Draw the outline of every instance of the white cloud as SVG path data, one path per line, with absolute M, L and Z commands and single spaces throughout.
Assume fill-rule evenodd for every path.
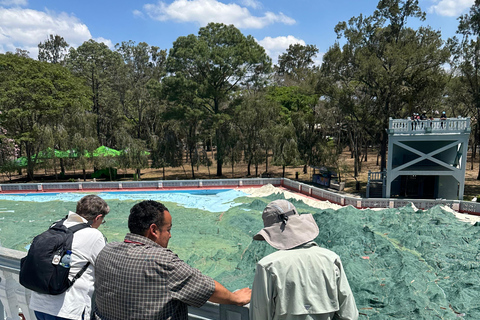
M 99 38 L 94 38 L 93 40 L 99 43 L 103 43 L 109 47 L 110 49 L 114 49 L 114 45 L 110 39 L 106 39 L 102 37 L 97 37 Z
M 165 21 L 172 20 L 182 22 L 196 22 L 203 26 L 211 22 L 216 22 L 235 25 L 238 28 L 248 28 L 259 29 L 274 23 L 281 23 L 291 25 L 295 23 L 295 20 L 281 13 L 276 14 L 271 12 L 267 12 L 262 16 L 253 16 L 247 8 L 233 3 L 225 4 L 216 0 L 174 0 L 169 6 L 164 2 L 160 1 L 156 4 L 147 4 L 143 7 L 147 14 L 153 19 L 161 21 Z
M 441 16 L 457 17 L 461 14 L 468 8 L 469 8 L 473 5 L 475 0 L 435 0 L 436 4 L 431 6 L 428 10 L 431 13 L 435 13 Z
M 132 12 L 135 17 L 143 18 L 144 16 L 144 15 L 141 11 L 137 10 L 135 10 Z
M 0 3 L 0 5 L 7 6 L 25 6 L 29 3 L 28 2 L 27 0 L 1 0 Z
M 254 9 L 258 9 L 262 7 L 262 5 L 259 1 L 255 0 L 241 0 L 240 3 L 245 6 L 248 7 L 250 7 Z
M 293 36 L 289 35 L 290 36 L 282 36 L 274 38 L 270 37 L 266 37 L 262 40 L 257 40 L 258 43 L 264 47 L 267 52 L 268 53 L 274 51 L 286 51 L 286 50 L 289 46 L 293 44 L 297 44 L 306 45 L 305 41 L 298 39 Z
M 293 44 L 300 44 L 305 46 L 306 44 L 304 40 L 298 39 L 293 36 L 289 35 L 290 36 L 282 36 L 274 38 L 270 37 L 266 37 L 262 40 L 257 40 L 258 43 L 263 46 L 267 54 L 271 57 L 274 64 L 276 64 L 278 60 L 278 56 L 286 52 L 289 46 Z
M 0 6 L 0 52 L 4 52 L 8 51 L 15 52 L 15 48 L 20 48 L 29 51 L 32 58 L 37 58 L 38 52 L 38 44 L 46 40 L 50 34 L 57 34 L 63 37 L 71 47 L 77 47 L 87 40 L 92 38 L 91 34 L 87 26 L 74 16 L 64 13 L 57 14 L 48 10 L 44 11 L 38 11 L 30 9 L 12 8 L 7 9 Z M 110 40 L 100 38 L 96 41 L 105 42 L 109 47 L 113 47 Z

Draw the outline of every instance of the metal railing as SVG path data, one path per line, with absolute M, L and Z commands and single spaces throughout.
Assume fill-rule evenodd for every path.
M 399 119 L 395 119 L 389 118 L 389 132 L 396 134 L 408 134 L 431 133 L 462 133 L 470 131 L 470 118 L 448 118 L 444 120 L 439 119 L 429 120 L 419 120 Z
M 0 247 L 0 317 L 5 316 L 7 320 L 15 319 L 19 319 L 19 313 L 23 314 L 26 320 L 35 319 L 33 312 L 28 308 L 31 292 L 19 284 L 18 276 L 20 265 L 20 259 L 27 253 Z
M 283 186 L 291 190 L 307 194 L 304 190 L 309 189 L 308 195 L 321 200 L 326 200 L 339 205 L 346 206 L 350 205 L 359 209 L 378 208 L 399 208 L 411 204 L 420 209 L 426 210 L 438 205 L 444 205 L 457 211 L 471 214 L 480 215 L 480 203 L 457 200 L 435 199 L 408 199 L 386 198 L 362 198 L 346 194 L 342 194 L 322 188 L 312 186 L 299 182 L 288 179 L 284 179 Z

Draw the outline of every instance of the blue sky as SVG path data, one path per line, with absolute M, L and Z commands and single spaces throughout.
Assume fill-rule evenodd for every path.
M 198 33 L 199 28 L 212 21 L 233 24 L 246 35 L 252 35 L 266 50 L 276 63 L 279 54 L 283 53 L 289 45 L 295 43 L 315 45 L 319 49 L 318 62 L 322 61 L 321 57 L 336 40 L 334 28 L 337 23 L 362 14 L 369 17 L 375 9 L 379 0 L 163 0 L 138 0 L 134 1 L 120 0 L 48 0 L 44 1 L 24 0 L 0 0 L 0 52 L 13 51 L 17 48 L 28 50 L 33 58 L 37 58 L 37 44 L 47 39 L 49 34 L 58 34 L 65 38 L 70 45 L 76 47 L 91 38 L 105 43 L 113 49 L 116 43 L 131 40 L 157 46 L 163 49 L 170 49 L 174 41 L 180 36 Z M 444 40 L 454 35 L 458 25 L 457 17 L 469 11 L 475 0 L 419 0 L 420 6 L 427 14 L 427 20 L 422 23 L 442 32 Z M 418 27 L 419 22 L 412 19 L 408 25 L 414 28 Z

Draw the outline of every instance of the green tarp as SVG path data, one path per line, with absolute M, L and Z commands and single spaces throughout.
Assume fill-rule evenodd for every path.
M 105 146 L 100 146 L 102 147 L 98 147 L 93 153 L 94 158 L 95 157 L 102 156 L 108 156 L 113 157 L 121 155 L 121 151 L 116 150 Z
M 75 150 L 71 150 L 63 151 L 55 149 L 48 148 L 48 149 L 38 152 L 38 159 L 52 159 L 53 157 L 58 158 L 77 158 L 79 153 Z M 101 146 L 93 151 L 93 157 L 116 157 L 122 155 L 122 153 L 128 153 L 128 150 L 118 150 L 104 146 Z M 21 167 L 27 167 L 27 157 L 20 157 L 15 160 L 16 164 Z M 85 157 L 92 157 L 92 154 L 88 152 L 84 152 Z M 150 152 L 144 150 L 144 155 L 150 155 Z M 32 158 L 33 160 L 37 157 L 33 156 Z

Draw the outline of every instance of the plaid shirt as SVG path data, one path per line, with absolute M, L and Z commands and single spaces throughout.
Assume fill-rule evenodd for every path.
M 150 319 L 174 320 L 188 318 L 188 305 L 201 307 L 211 296 L 216 288 L 213 279 L 202 274 L 196 269 L 189 266 L 170 250 L 162 247 L 149 239 L 139 235 L 128 233 L 123 243 L 110 243 L 101 251 L 96 262 L 95 299 L 95 318 L 107 320 Z

